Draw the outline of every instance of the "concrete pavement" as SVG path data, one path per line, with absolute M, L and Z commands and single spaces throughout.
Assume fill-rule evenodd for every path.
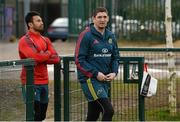
M 6 43 L 0 42 L 0 58 L 1 62 L 3 60 L 10 60 L 19 59 L 18 50 L 18 41 L 17 41 L 13 43 L 7 42 Z M 60 40 L 55 41 L 57 42 L 53 42 L 53 45 L 56 50 L 57 51 L 59 55 L 72 55 L 74 54 L 75 42 L 63 42 Z

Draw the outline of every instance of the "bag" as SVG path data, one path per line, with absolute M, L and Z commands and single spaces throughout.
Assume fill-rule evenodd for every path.
M 156 79 L 150 75 L 147 71 L 147 66 L 145 63 L 145 66 L 143 76 L 142 82 L 141 86 L 140 95 L 147 97 L 150 97 L 156 95 L 157 89 L 157 83 L 158 83 L 157 79 Z

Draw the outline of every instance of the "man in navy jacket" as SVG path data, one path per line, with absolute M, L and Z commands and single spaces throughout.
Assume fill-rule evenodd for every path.
M 78 79 L 81 84 L 82 89 L 88 101 L 88 106 L 87 121 L 96 121 L 99 117 L 100 113 L 102 113 L 102 120 L 107 121 L 111 121 L 113 116 L 114 112 L 113 106 L 108 98 L 108 91 L 110 84 L 110 82 L 114 79 L 118 72 L 118 68 L 119 66 L 118 62 L 119 56 L 118 50 L 117 43 L 115 39 L 115 35 L 109 30 L 107 28 L 107 23 L 109 20 L 108 12 L 106 8 L 102 7 L 98 7 L 95 11 L 93 15 L 93 23 L 88 26 L 79 36 L 76 46 L 75 53 L 75 62 L 77 66 L 78 75 Z

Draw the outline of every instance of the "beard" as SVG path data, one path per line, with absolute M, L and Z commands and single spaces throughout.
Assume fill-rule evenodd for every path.
M 42 33 L 44 30 L 44 26 L 42 25 L 38 27 L 34 27 L 34 30 L 40 33 Z
M 102 30 L 106 28 L 107 24 L 103 23 L 103 24 L 100 23 L 96 26 L 101 30 Z
M 101 30 L 105 29 L 105 27 L 97 27 Z

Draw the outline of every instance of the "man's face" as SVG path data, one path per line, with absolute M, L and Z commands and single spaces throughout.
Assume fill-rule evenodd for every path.
M 101 12 L 97 13 L 97 14 L 94 18 L 93 16 L 93 21 L 96 27 L 98 27 L 100 29 L 104 29 L 106 27 L 109 20 L 109 18 L 106 12 Z
M 30 28 L 34 30 L 35 31 L 42 32 L 44 29 L 44 25 L 41 17 L 39 16 L 33 16 L 32 21 L 31 25 L 30 23 Z

